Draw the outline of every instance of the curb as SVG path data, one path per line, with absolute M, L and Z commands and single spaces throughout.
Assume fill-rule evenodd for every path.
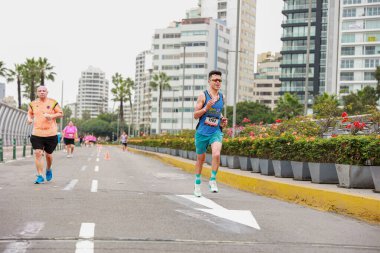
M 260 195 L 306 206 L 311 207 L 315 209 L 332 212 L 345 215 L 371 223 L 380 224 L 380 199 L 370 197 L 318 189 L 312 187 L 302 186 L 286 183 L 262 179 L 248 177 L 220 170 L 218 173 L 218 182 L 222 183 L 240 190 L 255 193 Z M 194 163 L 179 160 L 172 156 L 164 154 L 149 152 L 128 147 L 128 151 L 149 156 L 160 160 L 166 163 L 170 164 L 190 173 L 194 173 Z M 210 178 L 211 170 L 209 166 L 202 168 L 202 176 Z

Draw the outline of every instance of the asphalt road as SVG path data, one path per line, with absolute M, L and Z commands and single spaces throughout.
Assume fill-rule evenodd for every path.
M 208 193 L 206 178 L 202 182 L 203 198 L 199 199 L 192 196 L 194 176 L 172 166 L 146 156 L 123 151 L 117 147 L 89 148 L 82 147 L 75 150 L 74 158 L 67 158 L 63 151 L 56 152 L 53 170 L 53 181 L 38 185 L 34 184 L 36 174 L 32 158 L 0 164 L 0 253 L 18 253 L 33 252 L 37 253 L 66 252 L 87 253 L 98 252 L 205 252 L 380 252 L 380 226 L 367 223 L 350 218 L 244 192 L 219 184 L 219 193 Z M 110 160 L 105 159 L 108 151 Z

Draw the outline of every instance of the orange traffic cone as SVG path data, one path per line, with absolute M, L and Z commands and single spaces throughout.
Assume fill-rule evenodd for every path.
M 104 156 L 105 161 L 106 160 L 110 160 L 110 156 L 109 151 L 106 151 L 105 155 Z

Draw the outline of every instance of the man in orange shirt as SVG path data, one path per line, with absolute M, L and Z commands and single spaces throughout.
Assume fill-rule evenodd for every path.
M 39 86 L 37 89 L 37 94 L 38 98 L 29 104 L 28 117 L 28 124 L 33 124 L 33 128 L 32 135 L 30 139 L 32 146 L 35 151 L 35 162 L 38 174 L 35 183 L 39 184 L 44 182 L 43 171 L 43 162 L 42 158 L 43 152 L 45 152 L 46 162 L 46 180 L 49 181 L 52 179 L 52 172 L 51 167 L 53 159 L 52 154 L 58 143 L 56 118 L 62 118 L 63 114 L 62 110 L 58 104 L 54 99 L 47 98 L 48 91 L 45 86 Z

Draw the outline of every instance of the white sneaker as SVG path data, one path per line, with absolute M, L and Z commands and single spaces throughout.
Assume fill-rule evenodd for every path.
M 197 197 L 201 197 L 202 196 L 200 184 L 195 184 L 194 187 L 194 195 Z
M 217 185 L 216 180 L 211 180 L 210 182 L 209 180 L 209 184 L 210 192 L 217 193 L 218 191 L 218 189 Z

